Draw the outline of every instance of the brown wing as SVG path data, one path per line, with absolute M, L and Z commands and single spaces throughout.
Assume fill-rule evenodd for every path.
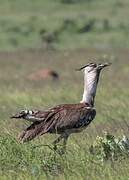
M 79 128 L 80 127 L 88 125 L 94 118 L 96 113 L 95 109 L 91 108 L 81 104 L 72 105 L 65 105 L 57 106 L 49 110 L 49 112 L 45 119 L 43 121 L 39 121 L 35 122 L 24 131 L 21 133 L 19 138 L 24 142 L 30 140 L 34 138 L 38 135 L 40 135 L 44 134 L 48 132 L 55 132 L 59 133 L 67 129 Z M 38 114 L 37 115 L 38 117 Z
M 60 111 L 53 116 L 53 120 L 54 124 L 53 125 L 49 130 L 51 132 L 60 132 L 70 129 L 75 129 L 86 126 L 95 118 L 96 112 L 94 108 L 87 107 L 75 108 L 71 107 L 73 108 L 65 108 Z

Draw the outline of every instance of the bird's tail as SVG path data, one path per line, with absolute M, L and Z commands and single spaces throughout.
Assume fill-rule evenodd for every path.
M 41 130 L 40 123 L 38 122 L 36 122 L 34 123 L 24 130 L 22 131 L 18 137 L 19 140 L 24 143 L 25 142 L 29 141 L 33 139 L 37 136 L 38 136 L 42 129 Z
M 44 111 L 30 110 L 21 110 L 21 111 L 11 116 L 10 118 L 20 119 L 24 119 L 34 123 L 35 122 L 39 121 L 43 121 L 48 114 L 48 112 Z
M 18 113 L 10 117 L 13 118 L 18 118 L 28 120 L 32 122 L 33 122 L 30 126 L 25 129 L 22 133 L 20 133 L 19 137 L 18 137 L 21 142 L 26 142 L 31 140 L 38 136 L 39 136 L 48 132 L 51 127 L 51 126 L 53 123 L 53 121 L 48 118 L 51 118 L 54 114 L 54 112 L 44 111 L 33 111 L 27 110 L 23 110 Z
M 23 131 L 22 131 L 18 137 L 19 140 L 24 143 L 25 142 L 29 141 L 33 139 L 38 136 L 45 134 L 45 133 L 49 132 L 50 129 L 52 124 L 54 123 L 50 121 L 48 122 L 37 122 L 39 121 L 35 122 L 32 124 L 27 128 Z
M 31 115 L 35 112 L 30 110 L 24 109 L 26 110 L 21 110 L 21 111 L 11 116 L 10 118 L 20 118 L 18 119 L 22 118 L 24 119 L 29 115 Z

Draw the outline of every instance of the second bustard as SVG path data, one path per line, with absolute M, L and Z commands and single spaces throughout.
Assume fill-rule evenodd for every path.
M 99 64 L 94 63 L 90 63 L 77 70 L 84 70 L 84 90 L 83 97 L 80 103 L 74 104 L 62 104 L 49 109 L 45 111 L 41 111 L 23 110 L 16 114 L 16 115 L 12 116 L 12 118 L 21 118 L 29 121 L 33 123 L 20 134 L 19 139 L 23 142 L 25 142 L 31 140 L 37 136 L 39 136 L 48 133 L 53 133 L 60 134 L 60 135 L 54 142 L 55 147 L 57 143 L 62 139 L 64 139 L 64 145 L 65 147 L 68 138 L 71 133 L 74 133 L 79 132 L 86 128 L 91 122 L 95 117 L 96 113 L 96 111 L 94 107 L 94 102 L 99 78 L 101 70 L 105 67 L 109 66 L 110 64 L 109 63 Z

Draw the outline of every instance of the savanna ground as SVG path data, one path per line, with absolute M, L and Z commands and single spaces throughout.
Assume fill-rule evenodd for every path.
M 129 28 L 128 20 L 129 10 L 129 1 L 126 0 L 122 1 L 91 0 L 87 1 L 81 0 L 80 2 L 72 0 L 38 1 L 31 0 L 27 1 L 13 0 L 9 1 L 5 0 L 0 0 L 0 7 L 0 81 L 0 175 L 0 179 L 94 179 L 129 179 L 129 162 L 128 158 L 121 159 L 116 161 L 108 161 L 102 162 L 95 159 L 89 152 L 89 148 L 98 134 L 103 136 L 104 130 L 114 135 L 119 136 L 124 134 L 128 136 L 129 129 L 129 110 L 128 112 L 129 103 L 128 99 L 129 95 L 129 60 Z M 21 144 L 17 141 L 17 137 L 20 131 L 30 124 L 23 121 L 9 119 L 10 115 L 24 108 L 35 109 L 44 109 L 62 103 L 75 103 L 80 101 L 83 91 L 83 76 L 82 72 L 77 72 L 74 70 L 90 61 L 94 61 L 99 62 L 108 61 L 112 62 L 112 66 L 103 70 L 100 80 L 96 98 L 96 103 L 97 115 L 94 121 L 86 130 L 79 134 L 72 134 L 67 145 L 67 152 L 62 156 L 52 150 L 51 142 L 56 138 L 56 135 L 46 135 L 28 143 Z M 42 68 L 50 68 L 56 70 L 60 75 L 59 81 L 53 81 L 50 79 L 36 82 L 28 80 L 27 77 L 30 73 L 37 71 Z

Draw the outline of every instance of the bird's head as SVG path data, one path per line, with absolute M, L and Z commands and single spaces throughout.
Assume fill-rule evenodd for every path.
M 88 73 L 95 72 L 99 72 L 104 68 L 112 64 L 107 62 L 105 63 L 98 63 L 100 64 L 93 63 L 89 63 L 84 66 L 80 67 L 82 68 L 76 69 L 79 71 L 84 70 L 84 72 Z

